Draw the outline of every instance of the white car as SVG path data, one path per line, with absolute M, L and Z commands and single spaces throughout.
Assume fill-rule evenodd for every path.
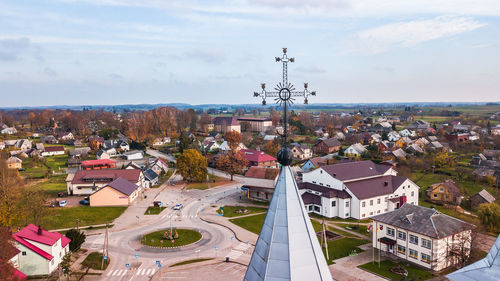
M 173 208 L 174 210 L 178 210 L 182 209 L 183 205 L 181 204 L 176 204 Z
M 67 201 L 65 200 L 63 200 L 59 202 L 59 207 L 63 207 L 67 205 Z

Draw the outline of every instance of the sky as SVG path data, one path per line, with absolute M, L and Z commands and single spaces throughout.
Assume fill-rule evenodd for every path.
M 282 55 L 282 47 L 288 47 L 288 56 L 296 58 L 289 66 L 289 80 L 298 90 L 308 81 L 310 90 L 316 90 L 318 95 L 310 98 L 310 103 L 354 103 L 459 101 L 472 102 L 500 101 L 500 1 L 496 0 L 202 0 L 39 0 L 35 1 L 13 0 L 0 0 L 0 107 L 70 105 L 154 104 L 162 103 L 223 104 L 260 103 L 251 93 L 260 90 L 260 83 L 266 83 L 270 89 L 281 80 L 281 65 L 273 59 Z

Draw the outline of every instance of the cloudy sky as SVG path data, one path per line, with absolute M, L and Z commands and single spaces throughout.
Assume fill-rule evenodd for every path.
M 140 0 L 50 0 L 24 1 L 0 1 L 0 107 L 12 106 L 163 103 L 182 102 L 194 104 L 213 103 L 260 103 L 251 94 L 263 82 L 272 85 L 280 80 L 281 66 L 273 57 L 281 55 L 281 47 L 288 47 L 288 51 L 297 61 L 289 66 L 290 81 L 299 87 L 306 81 L 318 94 L 311 102 L 351 103 L 368 102 L 465 101 L 500 101 L 500 0 L 267 0 Z

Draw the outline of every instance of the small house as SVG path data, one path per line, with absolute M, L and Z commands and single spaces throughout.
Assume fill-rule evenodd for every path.
M 13 156 L 11 157 L 9 157 L 6 162 L 9 169 L 14 169 L 18 170 L 22 168 L 22 163 L 23 161 L 17 157 Z
M 313 151 L 318 154 L 327 154 L 335 152 L 339 152 L 341 145 L 337 138 L 327 138 L 329 139 L 319 140 L 313 147 Z
M 63 146 L 47 146 L 49 147 L 45 147 L 43 153 L 42 151 L 42 156 L 46 157 L 47 156 L 61 155 L 65 154 L 65 150 Z
M 144 171 L 144 176 L 147 183 L 148 185 L 149 183 L 149 187 L 151 187 L 158 184 L 159 182 L 159 177 L 157 173 L 152 169 L 151 168 Z
M 475 194 L 470 197 L 471 207 L 473 209 L 477 209 L 481 204 L 486 203 L 492 203 L 496 200 L 489 192 L 484 189 L 479 192 Z
M 436 183 L 432 185 L 427 190 L 427 195 L 429 199 L 433 202 L 435 202 L 443 204 L 447 204 L 460 205 L 462 198 L 459 188 L 455 185 L 454 181 L 450 179 L 440 183 Z
M 123 153 L 123 157 L 124 155 L 127 160 L 138 160 L 143 158 L 143 153 L 142 151 L 134 150 L 135 151 L 130 151 Z
M 98 190 L 89 196 L 90 206 L 127 206 L 131 204 L 139 195 L 138 186 L 123 178 L 119 177 L 113 181 Z

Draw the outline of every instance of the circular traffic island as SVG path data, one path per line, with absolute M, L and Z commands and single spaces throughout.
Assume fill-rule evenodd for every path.
M 189 229 L 173 229 L 172 233 L 170 232 L 170 228 L 165 229 L 144 235 L 141 239 L 141 243 L 146 246 L 162 248 L 171 248 L 185 246 L 197 242 L 202 239 L 202 234 L 197 231 Z

